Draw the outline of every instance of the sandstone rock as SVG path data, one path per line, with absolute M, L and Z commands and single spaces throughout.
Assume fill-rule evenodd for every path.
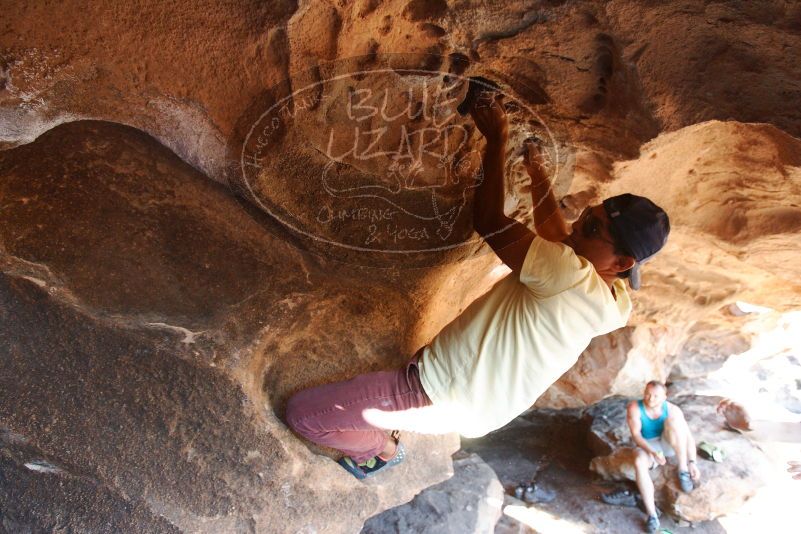
M 588 437 L 588 443 L 594 455 L 598 456 L 609 455 L 622 446 L 630 445 L 630 432 L 626 423 L 626 407 L 629 399 L 617 397 L 612 397 L 587 408 L 586 413 L 590 421 Z
M 670 372 L 670 380 L 674 381 L 705 376 L 721 368 L 729 356 L 744 352 L 751 347 L 750 338 L 742 329 L 734 330 L 727 330 L 724 325 L 714 324 L 705 321 L 701 321 L 694 325 L 687 335 L 688 337 L 677 356 Z
M 280 420 L 286 397 L 297 388 L 379 368 L 391 368 L 409 357 L 397 332 L 410 332 L 415 319 L 409 296 L 361 275 L 359 282 L 338 275 L 332 285 L 323 273 L 337 270 L 299 252 L 234 199 L 224 187 L 209 181 L 151 138 L 130 127 L 99 122 L 74 122 L 51 130 L 31 144 L 0 153 L 0 245 L 0 322 L 4 334 L 0 339 L 0 420 L 3 479 L 14 480 L 19 492 L 0 491 L 4 519 L 20 528 L 93 529 L 101 517 L 123 530 L 216 532 L 357 531 L 366 517 L 408 500 L 423 488 L 451 476 L 451 454 L 458 446 L 458 438 L 405 435 L 409 461 L 382 479 L 362 485 L 332 461 L 291 434 Z M 366 295 L 384 295 L 378 310 Z
M 377 54 L 405 55 L 404 64 L 448 69 L 450 56 L 467 59 L 463 72 L 501 78 L 522 101 L 538 106 L 538 114 L 554 128 L 571 137 L 577 145 L 615 157 L 636 155 L 639 145 L 657 134 L 711 119 L 769 122 L 797 136 L 800 131 L 792 107 L 785 103 L 798 94 L 790 81 L 799 77 L 799 61 L 783 51 L 799 47 L 797 10 L 777 4 L 758 10 L 741 5 L 713 4 L 692 0 L 653 4 L 621 0 L 602 5 L 592 2 L 543 4 L 535 9 L 521 0 L 507 2 L 502 11 L 472 0 L 447 9 L 445 2 L 371 1 L 342 5 L 324 0 L 301 3 L 278 1 L 268 6 L 251 2 L 222 6 L 213 3 L 153 5 L 111 9 L 101 3 L 62 3 L 56 6 L 25 5 L 7 13 L 0 49 L 2 140 L 8 144 L 28 142 L 53 125 L 77 118 L 95 118 L 130 124 L 151 134 L 214 179 L 223 181 L 236 176 L 239 144 L 260 111 L 270 88 L 298 76 L 298 67 L 324 68 L 325 61 L 360 56 L 369 61 Z M 154 21 L 170 21 L 153 30 Z
M 799 93 L 788 82 L 799 75 L 800 63 L 783 61 L 782 48 L 799 46 L 799 6 L 781 2 L 761 4 L 716 3 L 710 4 L 688 1 L 643 4 L 635 1 L 625 0 L 614 4 L 607 11 L 616 36 L 627 42 L 625 58 L 635 62 L 645 97 L 650 103 L 662 129 L 670 131 L 711 119 L 733 119 L 744 122 L 768 122 L 797 137 L 801 134 L 801 126 L 786 106 L 787 99 L 799 99 Z M 767 32 L 762 29 L 765 23 L 777 30 Z
M 765 482 L 764 475 L 768 472 L 769 464 L 763 452 L 749 440 L 737 433 L 725 430 L 722 425 L 722 419 L 715 411 L 720 398 L 711 397 L 684 396 L 670 400 L 682 408 L 697 444 L 705 440 L 724 449 L 727 458 L 721 463 L 703 460 L 699 456 L 698 464 L 702 477 L 700 484 L 689 494 L 683 493 L 678 486 L 676 468 L 672 463 L 653 472 L 657 504 L 663 510 L 678 518 L 693 522 L 706 521 L 738 510 Z M 612 449 L 612 453 L 594 458 L 591 463 L 591 469 L 602 477 L 611 480 L 634 480 L 634 472 L 622 464 L 631 460 L 634 453 L 625 421 L 625 399 L 607 399 L 587 411 L 593 419 L 590 432 L 590 443 L 595 446 L 595 451 Z
M 625 327 L 607 335 L 593 339 L 589 346 L 580 356 L 577 363 L 538 399 L 535 407 L 572 408 L 590 405 L 606 397 L 610 392 L 610 388 L 625 365 L 632 349 L 631 328 Z
M 580 356 L 576 364 L 555 383 L 537 402 L 534 406 L 557 408 L 588 406 L 610 395 L 621 394 L 638 394 L 646 381 L 653 379 L 665 380 L 676 353 L 684 340 L 685 332 L 690 325 L 678 323 L 672 326 L 646 325 L 627 326 L 602 337 L 595 338 Z
M 604 456 L 598 456 L 592 459 L 590 463 L 590 470 L 606 480 L 623 480 L 636 481 L 636 474 L 634 468 L 634 463 L 636 456 L 636 449 L 631 447 L 621 447 Z
M 509 97 L 510 133 L 508 214 L 530 224 L 529 182 L 514 159 L 515 144 L 532 133 L 547 139 L 554 186 L 571 216 L 589 202 L 623 190 L 648 195 L 668 209 L 675 228 L 667 249 L 646 267 L 644 290 L 635 295 L 635 312 L 628 327 L 592 343 L 576 365 L 537 404 L 543 407 L 585 406 L 611 394 L 637 395 L 645 379 L 692 375 L 718 366 L 716 354 L 743 347 L 740 326 L 724 312 L 739 299 L 784 311 L 801 305 L 797 253 L 800 244 L 798 110 L 799 59 L 801 11 L 791 3 L 651 2 L 506 2 L 502 10 L 483 2 L 361 1 L 249 2 L 212 2 L 109 5 L 102 2 L 20 3 L 4 13 L 0 35 L 0 148 L 17 148 L 0 156 L 2 270 L 9 277 L 7 299 L 22 293 L 48 310 L 62 304 L 78 324 L 101 322 L 110 330 L 85 351 L 110 354 L 119 334 L 143 335 L 156 360 L 173 356 L 198 368 L 197 382 L 224 377 L 209 388 L 230 393 L 268 420 L 266 434 L 285 442 L 278 419 L 288 394 L 301 387 L 401 363 L 505 272 L 471 231 L 470 203 L 482 141 L 468 119 L 454 118 L 453 129 L 432 127 L 464 94 L 463 76 L 482 75 L 499 81 Z M 421 485 L 443 478 L 453 438 L 447 443 L 419 438 L 442 454 L 430 478 L 404 487 L 351 488 L 367 514 L 410 497 Z M 110 453 L 99 454 L 88 469 L 114 491 L 159 491 L 154 468 L 134 483 L 113 466 L 97 475 Z M 198 508 L 195 520 L 178 497 L 155 515 L 191 528 L 229 526 L 216 508 Z M 302 466 L 323 466 L 304 447 L 290 448 L 271 457 L 293 484 Z M 365 91 L 385 103 L 398 120 L 353 115 L 352 97 Z M 273 104 L 283 113 L 273 140 L 259 124 Z M 438 92 L 449 103 L 428 116 L 422 98 Z M 188 437 L 163 464 L 170 466 L 195 450 Z M 266 438 L 243 422 L 228 434 L 258 441 Z M 81 123 L 50 131 L 56 125 L 81 119 L 100 119 L 137 128 Z M 203 180 L 234 186 L 243 204 Z M 211 422 L 190 411 L 197 428 L 238 423 Z M 149 133 L 196 170 L 182 164 L 141 132 Z M 80 380 L 36 409 L 56 406 Z M 327 148 L 352 149 L 352 156 L 337 162 Z M 785 404 L 801 409 L 795 390 L 788 383 Z M 245 158 L 252 147 L 269 147 L 258 161 Z M 252 512 L 258 528 L 272 512 Z M 53 356 L 31 350 L 45 368 Z M 11 428 L 30 433 L 27 423 L 15 419 Z M 411 155 L 401 149 L 406 139 L 416 139 Z M 184 408 L 154 418 L 171 422 Z M 33 323 L 8 323 L 18 334 Z M 91 451 L 96 443 L 86 435 L 80 446 Z M 47 330 L 71 338 L 78 330 Z M 229 524 L 243 525 L 253 508 Z M 360 138 L 375 151 L 358 151 Z M 46 457 L 57 447 L 39 444 Z M 138 430 L 154 433 L 152 420 Z M 363 134 L 383 132 L 378 141 Z
M 61 471 L 36 473 L 30 467 L 26 468 L 24 460 L 36 458 L 38 454 L 34 449 L 12 453 L 8 443 L 0 442 L 0 474 L 4 482 L 0 485 L 0 502 L 4 503 L 0 516 L 0 533 L 17 534 L 45 531 L 56 531 L 64 525 L 70 525 L 78 531 L 90 532 L 111 531 L 122 532 L 145 531 L 156 533 L 180 533 L 179 529 L 141 503 L 132 502 L 123 495 L 105 487 L 98 487 L 93 480 Z M 79 513 L 76 508 L 90 509 L 92 513 Z
M 393 508 L 369 519 L 362 530 L 363 534 L 409 533 L 432 534 L 491 533 L 501 514 L 501 509 L 504 497 L 504 491 L 494 471 L 476 454 L 471 454 L 453 461 L 454 473 L 452 478 L 435 486 L 425 489 L 407 504 Z
M 712 121 L 667 134 L 642 147 L 640 157 L 635 161 L 620 164 L 614 173 L 619 177 L 613 189 L 619 190 L 636 187 L 659 204 L 670 207 L 671 220 L 677 227 L 720 240 L 724 254 L 730 245 L 749 245 L 748 254 L 742 257 L 745 266 L 750 263 L 775 276 L 792 279 L 794 266 L 785 247 L 772 247 L 774 257 L 766 256 L 765 242 L 794 244 L 801 221 L 801 211 L 795 207 L 800 192 L 793 177 L 799 174 L 801 141 L 770 125 Z M 641 180 L 644 175 L 661 175 L 670 186 Z M 755 263 L 758 256 L 763 263 Z

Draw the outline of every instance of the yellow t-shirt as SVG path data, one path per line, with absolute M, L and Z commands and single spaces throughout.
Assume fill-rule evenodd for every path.
M 478 437 L 504 425 L 531 406 L 542 393 L 575 363 L 592 338 L 625 326 L 631 311 L 631 302 L 622 279 L 613 283 L 616 299 L 590 262 L 579 256 L 568 246 L 536 237 L 530 246 L 519 276 L 513 272 L 498 282 L 441 331 L 424 350 L 420 363 L 420 375 L 422 386 L 435 405 L 444 408 L 455 428 L 465 437 Z

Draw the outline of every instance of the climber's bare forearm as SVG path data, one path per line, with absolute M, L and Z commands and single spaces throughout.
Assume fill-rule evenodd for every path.
M 484 179 L 476 189 L 474 199 L 474 225 L 476 230 L 485 240 L 501 260 L 516 273 L 521 270 L 526 255 L 535 234 L 524 225 L 512 218 L 506 216 L 503 210 L 505 193 L 504 188 L 504 162 L 506 139 L 505 137 L 498 139 L 489 139 L 485 148 L 483 162 Z
M 528 171 L 531 178 L 532 188 L 532 199 L 534 207 L 533 219 L 537 234 L 550 241 L 561 242 L 570 234 L 567 224 L 556 201 L 550 181 L 541 167 L 529 168 Z
M 524 225 L 504 215 L 504 167 L 506 144 L 508 137 L 508 121 L 502 103 L 502 95 L 497 95 L 476 103 L 470 111 L 477 127 L 486 140 L 482 163 L 483 167 L 482 181 L 477 187 L 474 194 L 474 227 L 501 260 L 516 273 L 520 271 L 535 234 Z
M 483 177 L 481 184 L 476 188 L 474 199 L 474 225 L 477 232 L 483 236 L 495 232 L 504 226 L 507 219 L 503 211 L 504 197 L 504 173 L 503 166 L 506 142 L 504 138 L 488 140 L 485 147 L 482 161 Z

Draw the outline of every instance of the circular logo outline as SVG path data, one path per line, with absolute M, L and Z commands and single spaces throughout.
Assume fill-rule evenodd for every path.
M 293 91 L 273 104 L 255 120 L 244 139 L 240 157 L 240 169 L 244 184 L 250 196 L 262 210 L 285 227 L 312 240 L 354 251 L 387 254 L 414 254 L 446 251 L 481 242 L 482 238 L 464 240 L 460 242 L 434 247 L 415 249 L 385 249 L 365 247 L 346 243 L 318 235 L 300 227 L 280 216 L 270 209 L 254 191 L 249 179 L 246 164 L 247 148 L 251 139 L 264 119 L 290 102 L 294 103 L 295 97 L 327 83 L 362 75 L 402 72 L 404 75 L 431 76 L 446 76 L 459 79 L 469 84 L 470 77 L 452 73 L 434 70 L 411 68 L 398 69 L 386 67 L 375 69 L 354 71 L 319 80 Z M 513 102 L 519 105 L 541 124 L 546 132 L 554 152 L 552 177 L 559 174 L 559 146 L 554 135 L 545 122 L 529 105 L 510 95 Z M 346 198 L 376 198 L 392 204 L 390 200 L 378 195 L 354 195 Z M 501 234 L 513 225 L 509 225 L 489 235 Z M 331 161 L 323 168 L 325 172 L 337 162 Z M 273 124 L 277 117 L 272 117 L 274 132 L 281 124 Z M 466 195 L 469 188 L 462 190 L 462 195 Z M 272 87 L 277 87 L 286 82 L 282 82 Z M 438 218 L 437 214 L 430 219 Z M 337 60 L 343 62 L 348 60 Z

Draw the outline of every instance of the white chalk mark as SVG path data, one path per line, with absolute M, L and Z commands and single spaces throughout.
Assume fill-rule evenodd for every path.
M 171 325 L 161 322 L 152 322 L 150 323 L 146 323 L 147 326 L 151 326 L 164 329 L 172 330 L 176 332 L 180 333 L 184 335 L 184 337 L 181 341 L 181 343 L 188 344 L 194 344 L 196 339 L 195 338 L 200 335 L 206 332 L 205 330 L 201 331 L 194 332 L 187 329 L 183 327 Z
M 26 275 L 22 275 L 21 277 L 35 284 L 40 287 L 46 287 L 47 283 L 41 279 Z
M 50 474 L 56 474 L 63 473 L 63 470 L 53 465 L 48 462 L 41 460 L 34 460 L 23 465 L 30 470 L 41 473 Z

